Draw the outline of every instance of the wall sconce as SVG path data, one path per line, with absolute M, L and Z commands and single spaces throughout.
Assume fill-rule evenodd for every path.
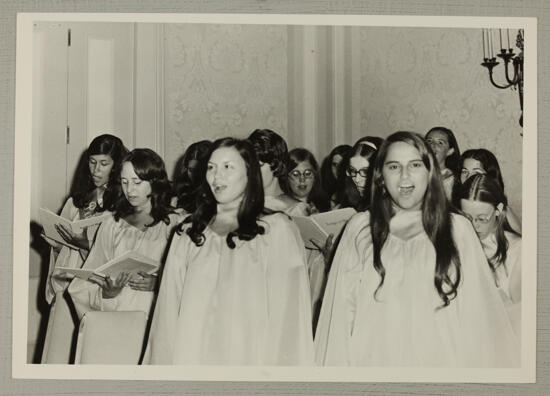
M 495 88 L 504 89 L 510 88 L 518 90 L 521 112 L 519 123 L 523 128 L 523 71 L 524 49 L 524 30 L 519 28 L 516 39 L 516 47 L 521 51 L 516 55 L 510 45 L 509 29 L 506 29 L 507 41 L 507 49 L 503 47 L 502 41 L 502 29 L 498 29 L 500 52 L 495 56 L 493 44 L 493 29 L 482 29 L 483 57 L 483 63 L 480 64 L 488 69 L 490 81 Z M 504 71 L 506 83 L 502 85 L 495 83 L 493 76 L 493 69 L 500 63 L 496 60 L 496 56 L 500 58 L 504 61 L 505 69 Z M 509 69 L 510 62 L 513 67 L 513 75 L 511 76 Z

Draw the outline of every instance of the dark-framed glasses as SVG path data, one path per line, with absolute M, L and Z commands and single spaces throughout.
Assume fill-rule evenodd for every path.
M 307 169 L 302 172 L 295 170 L 289 172 L 289 177 L 296 180 L 300 180 L 302 178 L 306 179 L 310 179 L 314 178 L 314 171 L 309 169 Z
M 346 175 L 353 178 L 357 176 L 358 175 L 364 178 L 367 178 L 368 176 L 368 172 L 369 168 L 362 168 L 358 170 L 350 166 L 346 170 Z

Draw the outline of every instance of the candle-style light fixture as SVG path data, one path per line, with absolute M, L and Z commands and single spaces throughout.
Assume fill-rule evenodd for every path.
M 517 90 L 519 94 L 521 113 L 519 121 L 520 126 L 523 126 L 523 70 L 524 48 L 524 34 L 523 29 L 519 29 L 516 38 L 516 46 L 520 51 L 516 55 L 510 45 L 510 40 L 509 29 L 506 29 L 507 44 L 507 48 L 503 48 L 503 34 L 502 29 L 498 29 L 499 42 L 500 46 L 500 52 L 495 55 L 493 42 L 495 33 L 493 29 L 482 29 L 483 61 L 481 65 L 487 68 L 489 72 L 489 77 L 492 85 L 500 89 L 512 88 Z M 505 69 L 504 71 L 506 82 L 505 84 L 498 84 L 494 81 L 493 70 L 499 63 L 497 57 L 504 61 Z M 513 67 L 513 75 L 510 74 L 509 68 L 510 62 Z

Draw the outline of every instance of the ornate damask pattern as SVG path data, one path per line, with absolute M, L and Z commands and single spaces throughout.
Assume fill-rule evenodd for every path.
M 353 131 L 354 138 L 366 135 L 386 136 L 397 130 L 410 130 L 424 133 L 434 126 L 439 125 L 449 127 L 455 133 L 461 151 L 473 148 L 486 148 L 496 155 L 500 163 L 510 204 L 517 214 L 521 216 L 522 160 L 522 145 L 521 128 L 518 123 L 520 112 L 518 93 L 512 90 L 498 90 L 489 83 L 487 70 L 480 65 L 483 53 L 480 29 L 399 28 L 363 27 L 360 32 L 361 44 L 361 131 Z M 501 64 L 495 70 L 496 78 L 501 81 L 504 77 Z M 509 35 L 515 37 L 516 31 L 511 31 Z
M 192 24 L 167 24 L 165 31 L 165 56 L 164 60 L 165 88 L 165 159 L 169 170 L 190 144 L 202 139 L 213 139 L 225 136 L 246 137 L 254 128 L 270 128 L 285 136 L 287 127 L 287 39 L 285 26 Z

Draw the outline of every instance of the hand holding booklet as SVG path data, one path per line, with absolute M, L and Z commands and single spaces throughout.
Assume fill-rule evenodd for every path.
M 101 223 L 109 213 L 107 212 L 101 215 L 93 216 L 85 219 L 72 221 L 56 214 L 47 209 L 40 208 L 40 221 L 43 227 L 45 236 L 57 242 L 68 246 L 75 249 L 79 248 L 67 242 L 61 235 L 55 225 L 60 224 L 77 234 L 81 233 L 84 228 L 96 224 Z
M 353 208 L 345 208 L 316 214 L 309 216 L 293 216 L 293 219 L 298 227 L 306 248 L 313 249 L 319 248 L 311 241 L 313 240 L 317 241 L 323 244 L 331 233 L 336 237 L 347 222 L 356 212 Z
M 110 277 L 111 278 L 116 279 L 119 274 L 123 272 L 134 274 L 141 272 L 152 274 L 158 270 L 159 266 L 159 262 L 141 254 L 133 251 L 129 251 L 121 255 L 94 269 L 58 267 L 54 270 L 58 274 L 68 274 L 86 280 L 93 276 L 98 276 L 104 278 Z

